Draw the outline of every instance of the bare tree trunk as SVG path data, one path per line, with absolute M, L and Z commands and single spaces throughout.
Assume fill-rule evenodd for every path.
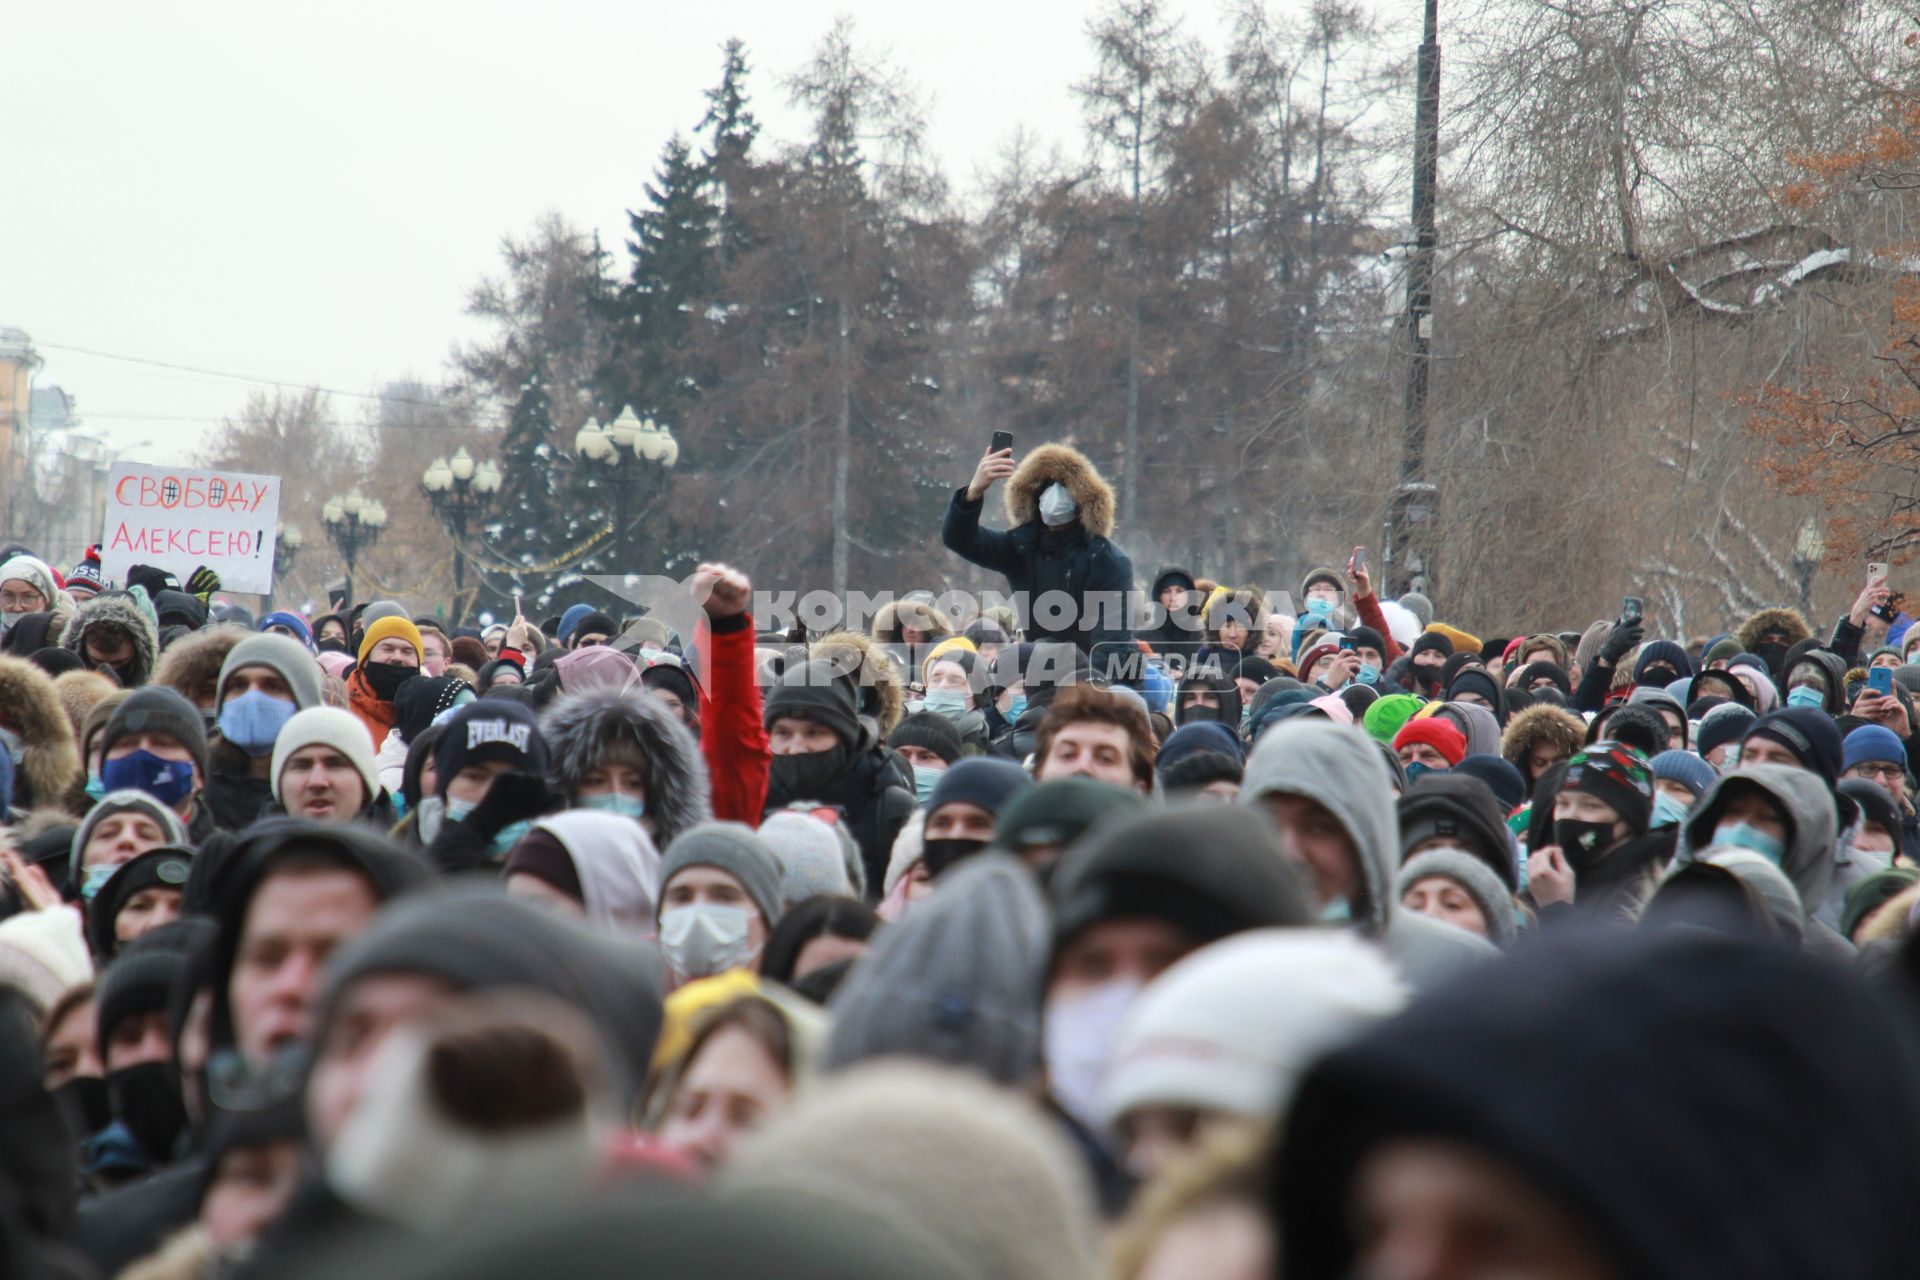
M 1137 477 L 1140 461 L 1139 387 L 1140 345 L 1140 245 L 1142 233 L 1142 157 L 1146 111 L 1145 86 L 1143 81 L 1137 88 L 1131 148 L 1131 222 L 1129 259 L 1130 295 L 1125 428 L 1123 440 L 1123 486 L 1120 518 L 1122 522 L 1138 523 Z
M 846 302 L 843 295 L 838 304 L 838 410 L 836 418 L 834 472 L 832 495 L 832 591 L 843 599 L 849 588 L 848 490 L 851 454 L 851 352 Z

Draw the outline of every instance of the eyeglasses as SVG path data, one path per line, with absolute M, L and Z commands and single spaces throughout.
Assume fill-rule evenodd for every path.
M 1881 781 L 1891 781 L 1903 779 L 1906 775 L 1906 769 L 1898 764 L 1887 762 L 1865 762 L 1854 767 L 1853 772 L 1868 780 Z
M 0 592 L 0 611 L 13 612 L 25 612 L 38 611 L 45 608 L 45 597 L 36 591 L 25 592 Z

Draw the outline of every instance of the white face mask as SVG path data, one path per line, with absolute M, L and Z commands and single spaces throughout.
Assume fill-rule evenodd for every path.
M 1069 492 L 1058 482 L 1047 485 L 1038 498 L 1038 507 L 1043 522 L 1050 527 L 1058 527 L 1070 523 L 1077 514 L 1078 505 Z
M 685 978 L 707 977 L 743 965 L 750 957 L 748 937 L 750 921 L 748 909 L 742 907 L 700 902 L 665 910 L 660 917 L 660 944 L 672 969 Z
M 1142 988 L 1141 982 L 1122 978 L 1049 1003 L 1045 1012 L 1044 1047 L 1049 1085 L 1054 1097 L 1069 1114 L 1091 1129 L 1099 1128 L 1097 1102 L 1120 1025 Z

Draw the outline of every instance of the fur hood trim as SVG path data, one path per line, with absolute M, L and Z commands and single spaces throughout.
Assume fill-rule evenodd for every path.
M 1774 607 L 1759 610 L 1749 616 L 1740 626 L 1736 634 L 1743 652 L 1756 652 L 1756 646 L 1767 631 L 1778 629 L 1787 633 L 1789 647 L 1812 636 L 1813 632 L 1805 617 L 1797 608 Z
M 844 670 L 853 673 L 858 689 L 860 714 L 872 718 L 877 724 L 880 738 L 890 735 L 905 713 L 905 689 L 902 674 L 891 656 L 877 647 L 870 636 L 850 631 L 838 631 L 823 637 L 810 646 L 808 658 L 840 659 Z
M 882 643 L 902 643 L 901 628 L 907 626 L 929 633 L 935 643 L 951 634 L 953 630 L 946 617 L 925 604 L 911 601 L 895 601 L 886 604 L 876 611 L 871 628 L 871 637 Z
M 1046 444 L 1035 449 L 1022 459 L 1006 487 L 1004 498 L 1010 528 L 1038 521 L 1037 503 L 1039 495 L 1049 483 L 1062 483 L 1078 504 L 1081 523 L 1088 533 L 1102 537 L 1111 537 L 1116 503 L 1111 486 L 1103 480 L 1090 460 L 1078 450 L 1062 444 Z
M 81 643 L 87 630 L 95 625 L 112 624 L 120 626 L 132 635 L 134 646 L 131 679 L 125 682 L 129 688 L 144 685 L 150 680 L 157 664 L 159 646 L 156 623 L 151 613 L 141 607 L 131 594 L 116 591 L 103 593 L 77 607 L 61 634 L 61 646 L 84 655 Z
M 18 806 L 54 807 L 64 805 L 72 788 L 84 781 L 76 740 L 51 679 L 34 664 L 19 658 L 0 657 L 0 719 L 23 738 L 24 748 L 15 787 Z M 27 795 L 20 795 L 20 781 L 25 781 Z
M 153 683 L 173 688 L 189 701 L 204 709 L 213 707 L 218 695 L 218 677 L 227 657 L 233 648 L 252 633 L 238 626 L 218 625 L 191 633 L 166 647 L 154 672 Z
M 584 774 L 602 762 L 609 742 L 629 743 L 644 755 L 650 767 L 644 820 L 657 846 L 663 848 L 684 830 L 712 819 L 710 787 L 706 765 L 694 736 L 661 700 L 637 687 L 622 692 L 604 688 L 559 696 L 540 716 L 540 727 L 550 752 L 552 782 L 571 798 Z
M 1580 751 L 1585 743 L 1586 727 L 1578 716 L 1564 709 L 1547 704 L 1539 704 L 1525 709 L 1512 717 L 1500 740 L 1500 754 L 1526 775 L 1528 758 L 1536 745 L 1545 742 L 1563 748 L 1570 754 Z

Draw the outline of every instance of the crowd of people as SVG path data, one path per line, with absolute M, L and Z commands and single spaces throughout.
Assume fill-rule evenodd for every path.
M 612 604 L 483 627 L 444 625 L 387 600 L 254 616 L 222 598 L 215 577 L 140 566 L 114 584 L 91 558 L 63 574 L 20 546 L 0 557 L 0 1275 L 30 1277 L 686 1275 L 1046 1280 L 1889 1277 L 1920 1252 L 1920 821 L 1915 805 L 1920 632 L 1879 575 L 1828 632 L 1788 607 L 1761 610 L 1719 635 L 1659 637 L 1638 604 L 1487 638 L 1416 593 L 1381 600 L 1359 549 L 1280 595 L 1176 566 L 1136 580 L 1103 478 L 1070 447 L 989 451 L 949 505 L 942 541 L 1026 600 L 1056 594 L 1084 607 L 951 616 L 934 591 L 906 591 L 858 632 L 756 631 L 748 575 L 721 562 L 700 566 L 690 635 Z M 987 493 L 1004 480 L 1008 528 L 982 527 Z

